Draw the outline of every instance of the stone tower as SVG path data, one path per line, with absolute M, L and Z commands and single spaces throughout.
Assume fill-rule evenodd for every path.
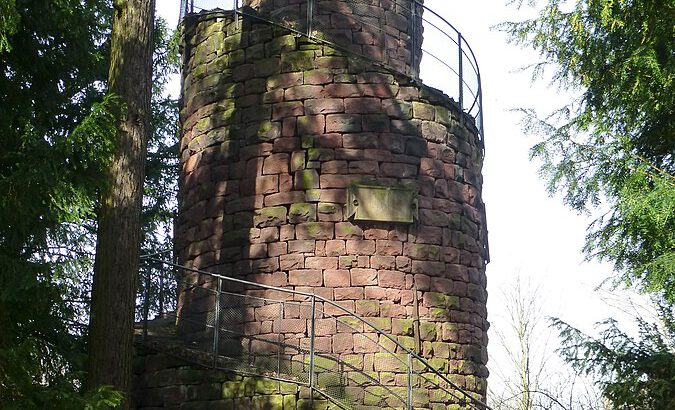
M 270 372 L 304 374 L 310 347 L 314 355 L 312 366 L 324 366 L 296 388 L 279 382 L 250 387 L 251 380 L 230 375 L 206 389 L 204 395 L 184 393 L 183 401 L 223 403 L 224 408 L 305 408 L 318 393 L 301 386 L 309 382 L 328 401 L 314 400 L 325 408 L 342 403 L 344 408 L 481 408 L 459 392 L 454 396 L 439 393 L 436 384 L 448 384 L 405 353 L 409 349 L 474 398 L 484 400 L 486 391 L 487 329 L 485 264 L 488 258 L 484 208 L 481 198 L 482 138 L 479 119 L 465 113 L 462 104 L 419 81 L 420 64 L 425 57 L 422 48 L 424 5 L 412 0 L 247 0 L 238 12 L 218 10 L 197 13 L 191 8 L 183 19 L 183 75 L 180 152 L 179 211 L 175 235 L 177 260 L 186 268 L 178 293 L 177 326 L 183 338 L 205 334 L 217 309 L 222 334 L 216 338 L 219 354 L 249 364 L 249 370 L 266 366 L 259 357 L 271 358 Z M 269 286 L 257 288 L 246 284 L 218 281 L 196 271 L 207 271 Z M 188 391 L 190 386 L 177 375 L 173 383 Z M 317 295 L 310 307 L 308 294 Z M 225 293 L 212 297 L 214 288 Z M 366 319 L 365 324 L 346 311 Z

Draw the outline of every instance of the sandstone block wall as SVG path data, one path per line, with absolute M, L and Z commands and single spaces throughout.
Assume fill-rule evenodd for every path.
M 262 410 L 332 410 L 338 408 L 322 397 L 313 397 L 309 389 L 290 382 L 281 382 L 267 378 L 238 375 L 226 372 L 199 367 L 174 357 L 144 349 L 139 349 L 136 354 L 134 370 L 134 392 L 132 398 L 132 408 L 145 410 L 158 409 L 191 410 L 232 410 L 239 409 Z
M 304 33 L 309 29 L 306 25 L 311 24 L 310 32 L 312 36 L 337 44 L 356 54 L 363 55 L 376 62 L 386 64 L 400 72 L 414 77 L 419 71 L 419 66 L 422 53 L 421 48 L 423 32 L 422 27 L 422 7 L 411 0 L 315 0 L 310 24 L 308 19 L 307 0 L 245 0 L 244 4 L 251 7 L 262 14 Z
M 410 348 L 415 347 L 460 386 L 484 397 L 487 377 L 486 246 L 484 208 L 481 198 L 482 152 L 476 130 L 445 94 L 419 85 L 382 67 L 264 23 L 246 19 L 235 24 L 232 14 L 223 13 L 191 18 L 185 35 L 179 212 L 175 235 L 177 253 L 181 264 L 256 282 L 318 294 L 366 318 Z M 418 194 L 419 219 L 413 224 L 353 221 L 344 213 L 347 187 L 356 182 L 413 188 Z M 363 340 L 363 335 L 338 324 L 343 312 L 328 304 L 317 306 L 326 322 L 317 329 L 317 350 L 339 357 L 356 359 L 356 371 L 366 372 L 384 383 L 404 385 L 403 368 L 388 368 L 378 360 L 379 346 Z M 248 335 L 264 340 L 281 340 L 298 355 L 308 343 L 307 313 L 299 308 L 266 314 L 263 306 L 238 314 Z M 187 290 L 180 294 L 178 317 L 203 314 L 213 307 L 212 300 Z M 285 299 L 287 295 L 256 290 L 250 294 Z M 242 351 L 256 350 L 247 338 Z M 187 276 L 187 280 L 200 280 L 197 275 Z M 431 405 L 429 391 L 425 403 Z M 419 326 L 412 325 L 419 316 Z

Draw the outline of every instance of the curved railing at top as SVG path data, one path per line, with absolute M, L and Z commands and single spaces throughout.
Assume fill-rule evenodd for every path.
M 334 301 L 313 293 L 248 281 L 178 265 L 150 255 L 141 258 L 145 265 L 140 271 L 141 287 L 138 297 L 137 318 L 142 324 L 142 333 L 147 344 L 156 341 L 154 345 L 158 350 L 177 342 L 196 352 L 188 359 L 215 368 L 304 385 L 343 409 L 354 409 L 378 407 L 385 409 L 408 409 L 445 407 L 452 404 L 474 410 L 492 410 L 478 396 L 459 387 L 441 367 L 447 366 L 447 359 L 424 358 L 395 336 L 384 331 L 375 324 L 376 318 L 363 318 Z M 355 342 L 343 349 L 325 341 L 340 334 Z M 358 361 L 357 339 L 360 349 L 373 355 L 371 369 L 366 369 L 363 357 Z M 377 377 L 378 371 L 391 374 L 390 384 Z M 182 336 L 171 336 L 176 322 L 182 330 Z M 179 301 L 193 304 L 181 312 Z M 157 321 L 172 330 L 158 330 Z M 269 324 L 267 330 L 261 329 L 261 320 Z M 157 283 L 163 284 L 157 293 Z
M 387 68 L 408 76 L 428 86 L 438 89 L 455 100 L 461 110 L 475 120 L 474 124 L 483 146 L 484 132 L 482 92 L 480 72 L 476 58 L 469 44 L 459 31 L 441 15 L 423 4 L 423 0 L 388 0 L 400 15 L 408 16 L 411 26 L 409 32 L 412 51 L 407 56 L 398 54 L 387 61 L 382 62 Z M 291 23 L 273 10 L 258 12 L 251 17 L 260 18 L 316 40 L 330 44 L 351 53 L 373 60 L 372 56 L 365 53 L 354 52 L 351 41 L 341 42 L 339 37 L 327 38 L 317 30 L 316 17 L 323 0 L 299 0 L 292 3 L 302 5 L 301 10 L 306 10 L 306 19 Z M 189 15 L 214 10 L 233 10 L 242 15 L 249 15 L 246 8 L 241 7 L 242 0 L 181 0 L 180 20 Z M 367 17 L 345 16 L 355 20 L 363 27 L 367 27 L 370 32 L 380 30 L 383 34 L 386 28 L 375 25 Z M 363 0 L 342 0 L 341 2 L 357 8 L 364 5 Z M 410 60 L 405 62 L 406 70 L 391 63 L 402 58 Z

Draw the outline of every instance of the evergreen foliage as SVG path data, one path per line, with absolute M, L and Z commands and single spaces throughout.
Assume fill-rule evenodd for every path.
M 108 60 L 111 5 L 107 0 L 63 0 L 58 2 L 43 0 L 0 0 L 0 156 L 0 330 L 0 408 L 96 408 L 121 402 L 121 395 L 104 386 L 86 395 L 81 394 L 86 346 L 89 298 L 96 227 L 97 197 L 102 185 L 102 175 L 112 153 L 116 119 L 123 108 L 115 96 L 105 94 Z M 147 183 L 146 237 L 155 237 L 151 250 L 169 244 L 175 180 L 168 171 L 175 162 L 176 103 L 161 95 L 168 75 L 175 70 L 176 59 L 168 59 L 168 29 L 163 23 L 157 34 L 156 83 L 156 99 L 153 105 L 155 132 Z
M 587 256 L 612 262 L 626 284 L 636 285 L 647 292 L 662 292 L 671 303 L 675 301 L 675 52 L 675 3 L 669 0 L 579 0 L 568 10 L 565 0 L 548 0 L 539 17 L 521 22 L 506 23 L 501 26 L 515 43 L 535 48 L 544 60 L 535 66 L 535 75 L 550 66 L 553 71 L 553 81 L 561 87 L 580 91 L 580 97 L 542 120 L 534 110 L 524 110 L 526 129 L 542 136 L 543 140 L 532 148 L 531 156 L 542 160 L 541 172 L 551 192 L 562 192 L 566 204 L 580 211 L 602 204 L 612 209 L 589 228 L 585 249 Z
M 80 290 L 71 286 L 81 282 L 80 268 L 88 264 L 88 244 L 86 228 L 81 221 L 92 217 L 95 203 L 93 199 L 100 182 L 99 176 L 110 150 L 109 136 L 119 107 L 114 98 L 103 98 L 101 87 L 107 65 L 104 43 L 108 22 L 103 10 L 107 7 L 103 1 L 83 3 L 79 1 L 17 1 L 12 29 L 1 33 L 6 41 L 5 51 L 0 52 L 0 101 L 4 101 L 0 114 L 0 233 L 0 399 L 3 408 L 74 407 L 82 398 L 77 394 L 78 366 L 82 361 L 83 341 L 76 336 L 82 330 L 74 326 Z M 12 15 L 2 15 L 4 21 Z
M 541 173 L 548 184 L 549 191 L 562 193 L 566 204 L 579 211 L 607 208 L 611 209 L 588 227 L 585 249 L 587 257 L 612 262 L 618 275 L 617 283 L 638 287 L 662 303 L 661 329 L 639 318 L 640 338 L 634 339 L 622 332 L 614 319 L 603 322 L 600 337 L 593 338 L 559 320 L 552 322 L 561 332 L 563 358 L 577 370 L 593 376 L 614 409 L 675 409 L 675 335 L 672 307 L 675 300 L 675 98 L 675 3 L 670 0 L 547 0 L 538 18 L 501 25 L 513 42 L 536 49 L 544 61 L 534 66 L 535 77 L 551 66 L 553 84 L 581 93 L 579 97 L 555 112 L 541 119 L 534 110 L 523 110 L 526 130 L 541 135 L 542 140 L 531 149 L 531 156 L 542 161 Z
M 599 324 L 600 336 L 596 338 L 588 336 L 579 330 L 558 319 L 553 319 L 553 325 L 559 329 L 564 347 L 561 351 L 563 358 L 577 370 L 593 377 L 599 385 L 615 410 L 659 410 L 675 408 L 675 323 L 669 308 L 662 308 L 661 314 L 662 322 L 658 325 L 638 318 L 639 338 L 633 338 L 621 330 L 615 320 L 609 319 Z

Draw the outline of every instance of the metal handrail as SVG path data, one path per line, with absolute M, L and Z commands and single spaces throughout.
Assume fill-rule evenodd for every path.
M 309 376 L 307 386 L 331 400 L 337 401 L 317 386 L 314 377 L 314 364 L 315 350 L 314 346 L 316 305 L 317 301 L 330 305 L 347 316 L 357 320 L 373 333 L 384 337 L 392 343 L 396 351 L 402 351 L 407 357 L 407 363 L 394 354 L 394 357 L 407 367 L 408 374 L 412 375 L 414 370 L 411 365 L 413 359 L 420 362 L 424 369 L 414 374 L 432 374 L 447 383 L 454 391 L 449 391 L 437 384 L 437 386 L 456 398 L 458 393 L 467 398 L 478 409 L 492 410 L 488 405 L 454 383 L 444 374 L 432 366 L 429 362 L 414 351 L 402 344 L 394 337 L 355 313 L 333 301 L 321 296 L 312 293 L 253 282 L 220 274 L 187 267 L 148 255 L 140 257 L 144 261 L 155 263 L 184 271 L 205 275 L 217 281 L 217 290 L 193 284 L 192 286 L 215 295 L 230 294 L 250 298 L 252 297 L 223 291 L 223 282 L 230 282 L 257 288 L 275 291 L 304 297 L 310 301 L 312 305 L 310 328 Z M 220 303 L 216 303 L 214 308 L 213 363 L 215 368 L 219 358 L 217 346 L 220 329 Z M 145 294 L 142 298 L 144 316 L 143 321 L 143 335 L 147 338 L 148 330 L 149 295 Z M 406 401 L 409 409 L 412 409 L 412 389 L 411 380 L 409 376 Z M 283 301 L 264 298 L 257 299 L 279 302 Z M 351 328 L 357 332 L 366 333 L 355 328 Z M 160 316 L 166 312 L 158 312 Z M 338 402 L 339 406 L 346 408 Z M 385 348 L 390 353 L 394 353 Z
M 422 9 L 422 28 L 433 28 L 452 42 L 457 48 L 455 55 L 451 50 L 447 56 L 438 56 L 426 50 L 424 44 L 418 44 L 417 33 L 421 27 L 413 26 L 411 35 L 413 49 L 418 49 L 424 54 L 429 55 L 438 60 L 457 77 L 457 92 L 455 96 L 445 85 L 441 86 L 441 91 L 453 97 L 457 97 L 460 109 L 475 118 L 475 123 L 482 146 L 484 139 L 484 130 L 482 88 L 481 76 L 477 60 L 471 47 L 460 31 L 455 28 L 450 22 L 435 11 L 427 6 L 420 0 L 393 0 L 397 8 L 408 10 L 413 18 L 413 22 L 417 22 L 417 8 Z M 241 7 L 241 0 L 181 0 L 180 20 L 192 14 L 214 10 L 220 11 L 229 10 L 241 15 L 263 20 L 303 35 L 314 40 L 334 46 L 348 53 L 354 54 L 375 61 L 367 55 L 356 53 L 348 48 L 349 44 L 340 44 L 316 36 L 313 31 L 313 16 L 316 0 L 305 0 L 307 12 L 305 30 L 300 30 L 274 18 L 274 16 L 260 13 L 252 14 Z M 411 77 L 417 81 L 424 82 L 423 78 L 428 73 L 421 73 L 415 65 L 421 62 L 416 60 L 418 54 L 413 50 L 410 54 L 412 72 L 403 72 L 385 62 L 376 61 L 393 71 Z M 470 68 L 476 78 L 475 83 L 469 81 L 464 73 L 464 68 Z M 465 101 L 464 94 L 465 87 L 473 97 Z M 456 59 L 458 66 L 456 70 L 448 61 Z M 424 16 L 431 16 L 439 21 L 436 24 Z M 360 24 L 372 25 L 366 21 L 356 19 Z M 468 62 L 468 67 L 464 67 L 464 61 Z

